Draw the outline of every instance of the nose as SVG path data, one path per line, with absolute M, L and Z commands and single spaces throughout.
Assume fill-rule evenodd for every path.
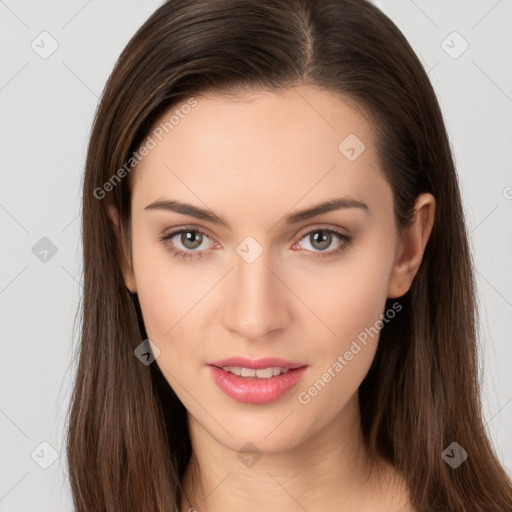
M 224 302 L 223 320 L 226 328 L 249 340 L 263 339 L 285 328 L 290 320 L 291 314 L 285 286 L 276 276 L 277 272 L 272 267 L 268 255 L 268 251 L 264 251 L 255 261 L 249 263 L 235 254 L 234 268 L 229 279 L 227 279 L 223 290 Z

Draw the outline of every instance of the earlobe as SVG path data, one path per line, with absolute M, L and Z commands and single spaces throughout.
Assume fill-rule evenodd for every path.
M 119 211 L 113 205 L 109 205 L 108 209 L 109 211 L 109 215 L 113 223 L 118 243 L 118 254 L 122 272 L 126 287 L 132 293 L 136 293 L 136 283 L 133 270 L 125 254 L 119 220 Z
M 416 201 L 414 216 L 411 225 L 402 231 L 402 239 L 397 244 L 396 259 L 390 277 L 388 287 L 388 298 L 397 298 L 402 296 L 409 290 L 421 264 L 426 246 L 432 231 L 434 221 L 435 207 L 435 200 L 432 194 L 426 193 L 419 195 Z

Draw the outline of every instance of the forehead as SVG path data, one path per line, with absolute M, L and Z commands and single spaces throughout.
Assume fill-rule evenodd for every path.
M 255 91 L 236 98 L 213 95 L 196 96 L 193 103 L 186 101 L 172 107 L 155 123 L 149 134 L 155 145 L 137 166 L 133 174 L 133 207 L 142 209 L 150 202 L 163 196 L 187 200 L 200 200 L 212 208 L 216 206 L 224 208 L 242 202 L 245 209 L 260 212 L 272 205 L 279 206 L 274 213 L 282 213 L 298 202 L 304 205 L 346 194 L 364 202 L 371 202 L 371 197 L 382 193 L 388 187 L 379 168 L 372 126 L 363 109 L 354 102 L 337 94 L 312 86 L 301 86 L 276 93 Z

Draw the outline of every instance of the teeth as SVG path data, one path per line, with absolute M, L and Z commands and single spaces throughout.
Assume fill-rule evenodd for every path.
M 227 367 L 222 367 L 222 369 L 235 375 L 245 377 L 255 377 L 259 378 L 266 379 L 288 372 L 290 368 L 271 367 L 257 370 L 253 369 L 240 367 L 229 366 Z
M 269 378 L 273 376 L 273 368 L 269 368 L 265 369 L 260 369 L 256 370 L 256 376 L 259 378 Z
M 255 377 L 256 375 L 256 370 L 253 369 L 243 368 L 241 370 L 241 376 L 244 377 Z

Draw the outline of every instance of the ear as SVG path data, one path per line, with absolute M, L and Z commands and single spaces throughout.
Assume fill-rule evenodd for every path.
M 395 298 L 403 296 L 409 289 L 419 269 L 423 256 L 425 248 L 431 233 L 434 221 L 435 205 L 435 199 L 432 194 L 425 193 L 417 197 L 414 214 L 411 225 L 402 231 L 402 239 L 399 238 L 395 255 L 395 262 L 390 277 L 388 285 L 388 298 Z
M 114 225 L 114 228 L 117 236 L 119 251 L 118 251 L 121 267 L 121 268 L 126 286 L 131 293 L 136 293 L 136 283 L 134 274 L 131 265 L 127 259 L 124 251 L 119 219 L 119 211 L 113 205 L 109 205 L 109 215 Z

